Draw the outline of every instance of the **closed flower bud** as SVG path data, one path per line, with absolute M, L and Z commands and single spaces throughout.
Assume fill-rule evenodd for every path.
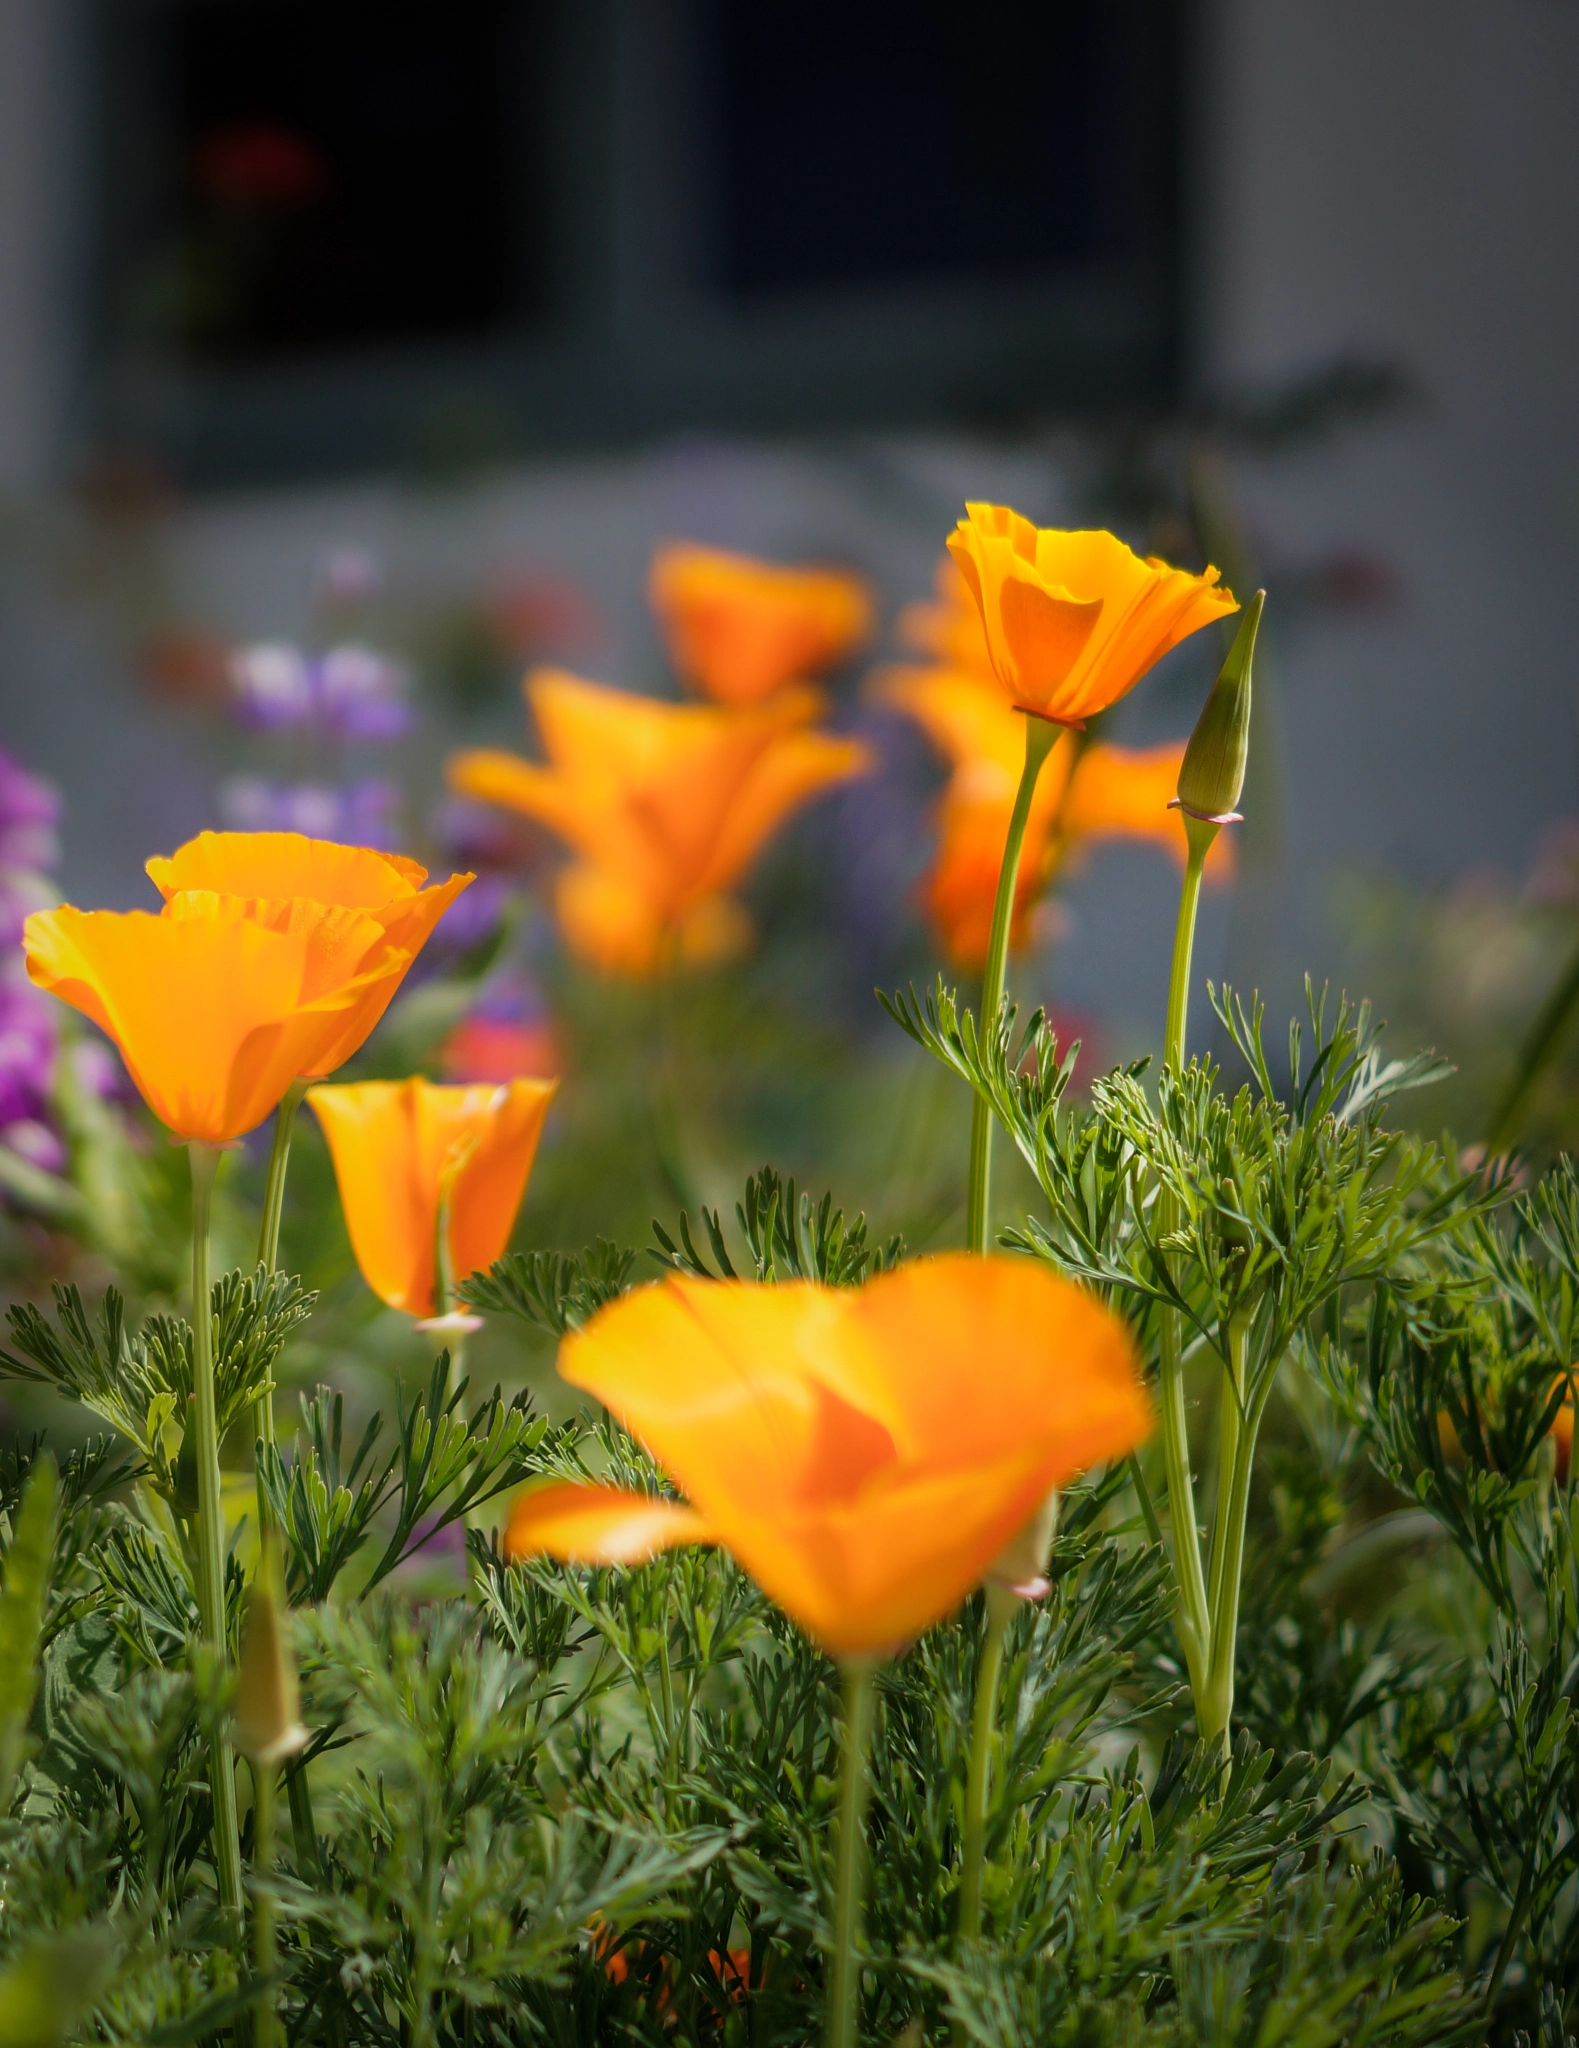
M 1235 819 L 1246 773 L 1252 698 L 1252 667 L 1254 647 L 1266 592 L 1259 590 L 1245 606 L 1237 635 L 1187 746 L 1178 784 L 1177 805 L 1189 815 L 1216 826 Z
M 1056 1487 L 989 1566 L 985 1577 L 989 1590 L 1000 1588 L 1026 1599 L 1041 1599 L 1050 1588 L 1044 1573 L 1057 1521 L 1059 1496 Z
M 232 1739 L 236 1748 L 253 1764 L 269 1769 L 304 1747 L 310 1736 L 299 1720 L 299 1689 L 294 1655 L 286 1637 L 277 1553 L 272 1545 L 267 1545 L 249 1595 L 238 1666 Z

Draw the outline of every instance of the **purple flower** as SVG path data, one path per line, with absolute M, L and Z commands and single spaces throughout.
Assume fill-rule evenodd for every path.
M 221 820 L 229 829 L 252 831 L 291 831 L 322 839 L 392 849 L 396 840 L 400 793 L 393 784 L 381 779 L 367 779 L 344 787 L 325 784 L 277 784 L 259 777 L 234 777 L 221 784 L 218 797 Z
M 45 877 L 33 871 L 0 866 L 0 947 L 8 952 L 21 944 L 25 919 L 34 911 L 52 907 L 58 900 L 57 892 Z
M 60 854 L 56 832 L 61 807 L 58 793 L 50 783 L 25 771 L 12 757 L 0 749 L 0 868 L 30 870 L 53 868 Z
M 47 1110 L 57 1046 L 55 1023 L 48 999 L 26 979 L 0 979 L 0 1127 L 24 1121 L 41 1121 Z
M 259 642 L 236 649 L 230 660 L 231 685 L 242 718 L 247 722 L 266 730 L 302 725 L 314 714 L 315 698 L 312 674 L 307 660 L 298 649 L 284 642 Z
M 371 741 L 388 741 L 399 737 L 409 725 L 409 713 L 404 700 L 405 674 L 400 666 L 364 646 L 350 642 L 332 649 L 316 664 L 315 682 L 318 707 L 326 728 L 346 738 Z
M 483 874 L 457 897 L 435 927 L 426 949 L 430 953 L 454 955 L 467 952 L 497 931 L 512 892 L 509 883 L 502 876 Z
M 327 551 L 319 560 L 315 579 L 321 600 L 330 604 L 355 604 L 375 596 L 383 585 L 384 573 L 382 561 L 373 550 L 359 544 L 342 544 Z
M 47 1125 L 35 1118 L 23 1118 L 0 1126 L 0 1142 L 33 1165 L 51 1173 L 59 1173 L 67 1163 L 66 1149 L 60 1137 Z

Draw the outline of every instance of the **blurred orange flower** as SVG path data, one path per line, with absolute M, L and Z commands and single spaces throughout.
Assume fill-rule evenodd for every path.
M 971 590 L 952 555 L 945 551 L 938 561 L 934 574 L 935 595 L 931 601 L 915 601 L 902 608 L 896 624 L 897 636 L 903 645 L 930 657 L 939 667 L 996 680 L 978 608 Z
M 993 672 L 1017 709 L 1076 727 L 1126 694 L 1166 652 L 1201 627 L 1238 609 L 1233 595 L 1219 586 L 1215 567 L 1197 576 L 1150 557 L 1143 561 L 1110 532 L 1042 529 L 1006 507 L 972 503 L 947 544 L 975 601 Z
M 527 692 L 548 759 L 541 765 L 500 750 L 463 751 L 447 764 L 448 781 L 458 792 L 533 816 L 556 832 L 579 856 L 558 877 L 555 909 L 571 949 L 605 971 L 647 974 L 673 960 L 716 960 L 744 948 L 751 930 L 745 912 L 727 893 L 785 817 L 819 791 L 869 771 L 872 758 L 862 744 L 808 729 L 822 705 L 811 689 L 787 690 L 756 706 L 678 706 L 596 685 L 557 671 L 538 671 L 528 679 Z
M 872 689 L 875 699 L 914 718 L 954 769 L 938 808 L 938 851 L 919 887 L 920 901 L 951 962 L 959 968 L 980 968 L 986 959 L 996 891 L 1024 750 L 1023 722 L 996 683 L 977 674 L 941 669 L 898 669 L 879 674 Z M 1085 843 L 1120 837 L 1153 841 L 1183 866 L 1188 846 L 1181 817 L 1166 807 L 1176 788 L 1185 742 L 1136 751 L 1096 742 L 1075 755 L 1069 742 L 1055 749 L 1044 767 L 1033 796 L 1022 852 L 1010 932 L 1011 947 L 1024 945 L 1034 904 L 1054 875 Z M 1231 872 L 1232 842 L 1221 834 L 1207 857 L 1207 875 L 1221 881 Z
M 302 904 L 333 906 L 363 914 L 380 927 L 389 946 L 406 954 L 406 966 L 390 970 L 365 989 L 346 1017 L 343 1030 L 305 1073 L 325 1076 L 344 1064 L 359 1048 L 382 1017 L 409 966 L 455 898 L 476 878 L 469 872 L 451 875 L 445 883 L 426 888 L 427 870 L 407 857 L 288 832 L 203 832 L 169 857 L 150 858 L 145 868 L 168 904 L 181 892 L 206 891 L 247 901 L 250 917 L 278 929 L 303 916 Z
M 1080 1289 L 1030 1261 L 950 1255 L 916 1261 L 850 1290 L 671 1278 L 612 1303 L 561 1345 L 559 1372 L 606 1405 L 683 1487 L 691 1506 L 595 1488 L 581 1511 L 560 1485 L 524 1494 L 512 1514 L 505 1544 L 517 1556 L 545 1551 L 572 1561 L 630 1561 L 672 1544 L 712 1539 L 728 1548 L 766 1591 L 834 1656 L 890 1651 L 950 1612 L 1044 1504 L 1048 1491 L 1091 1463 L 1124 1454 L 1147 1435 L 1151 1416 L 1124 1325 Z
M 457 876 L 442 888 L 417 893 L 425 871 L 383 856 L 288 835 L 208 835 L 148 868 L 168 897 L 161 914 L 86 912 L 67 906 L 28 918 L 24 943 L 30 977 L 95 1021 L 115 1041 L 144 1100 L 177 1137 L 219 1145 L 258 1125 L 300 1075 L 330 1072 L 361 1044 L 391 999 L 436 918 L 471 877 Z M 358 863 L 377 863 L 389 878 L 375 887 L 371 869 Z M 399 893 L 409 906 L 398 913 L 390 906 Z
M 664 632 L 674 666 L 686 681 L 719 703 L 739 705 L 758 701 L 792 682 L 808 678 L 846 656 L 869 635 L 873 606 L 865 583 L 852 573 L 824 569 L 792 568 L 690 543 L 673 543 L 657 549 L 651 566 L 647 594 Z
M 389 1305 L 426 1318 L 449 1306 L 436 1301 L 440 1209 L 447 1204 L 449 1280 L 457 1281 L 492 1264 L 506 1249 L 557 1081 L 520 1078 L 504 1086 L 443 1086 L 414 1079 L 319 1086 L 307 1092 L 331 1151 L 353 1251 L 368 1287 Z

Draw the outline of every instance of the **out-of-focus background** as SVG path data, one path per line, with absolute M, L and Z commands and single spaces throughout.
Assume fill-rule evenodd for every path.
M 443 798 L 441 760 L 455 744 L 531 745 L 517 683 L 535 661 L 659 695 L 677 692 L 644 592 L 653 547 L 680 538 L 865 575 L 880 622 L 866 649 L 828 679 L 834 717 L 879 749 L 881 773 L 826 800 L 777 844 L 752 883 L 762 945 L 752 964 L 673 997 L 681 1092 L 714 1097 L 690 1164 L 692 1198 L 715 1199 L 759 1147 L 918 1232 L 946 1239 L 958 1192 L 932 1161 L 958 1121 L 870 1000 L 873 984 L 930 976 L 939 953 L 914 903 L 940 770 L 914 726 L 872 712 L 865 671 L 894 655 L 901 607 L 929 595 L 943 540 L 968 497 L 1007 501 L 1043 523 L 1111 525 L 1137 547 L 1268 590 L 1252 774 L 1235 886 L 1207 899 L 1199 962 L 1288 1012 L 1306 969 L 1373 995 L 1405 1039 L 1434 1040 L 1462 1069 L 1429 1108 L 1475 1139 L 1579 934 L 1579 667 L 1573 623 L 1579 556 L 1579 4 L 1555 0 L 1005 0 L 973 10 L 913 0 L 0 0 L 0 746 L 62 794 L 57 887 L 84 906 L 151 902 L 140 863 L 207 825 L 280 819 L 444 858 L 474 852 Z M 637 1049 L 651 1044 L 650 994 L 568 971 L 557 957 L 535 842 L 506 877 L 515 905 L 479 969 L 583 1106 L 551 1128 L 523 1227 L 540 1241 L 577 1243 L 677 1192 L 636 1159 Z M 1178 874 L 1153 846 L 1119 842 L 1090 848 L 1014 977 L 1113 1059 L 1156 1044 Z M 331 758 L 235 720 L 235 658 L 258 647 L 371 650 L 399 676 L 403 731 L 342 733 Z M 1108 735 L 1138 745 L 1187 733 L 1221 652 L 1210 632 L 1171 656 L 1122 708 Z M 1566 1134 L 1579 1060 L 1560 1042 L 1524 1109 L 1534 1138 Z M 379 1060 L 425 1057 L 462 1011 L 431 995 Z M 850 1139 L 859 1108 L 888 1120 L 887 1150 Z

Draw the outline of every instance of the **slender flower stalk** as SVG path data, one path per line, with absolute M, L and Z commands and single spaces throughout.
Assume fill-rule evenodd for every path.
M 1242 1408 L 1244 1328 L 1231 1343 L 1231 1383 L 1224 1391 L 1221 1480 L 1208 1589 L 1194 1498 L 1183 1368 L 1183 1336 L 1180 1312 L 1166 1305 L 1159 1314 L 1159 1411 L 1168 1486 L 1175 1577 L 1178 1594 L 1177 1624 L 1203 1737 L 1226 1742 L 1231 1709 L 1233 1648 L 1242 1564 L 1244 1517 L 1255 1434 Z M 1248 759 L 1253 655 L 1265 593 L 1258 591 L 1245 608 L 1238 632 L 1189 743 L 1179 778 L 1177 805 L 1184 814 L 1188 851 L 1173 948 L 1164 1049 L 1164 1065 L 1177 1075 L 1184 1070 L 1194 941 L 1204 860 L 1222 825 L 1235 817 Z M 1158 1196 L 1157 1236 L 1166 1238 L 1180 1222 L 1176 1201 L 1165 1189 Z
M 189 1146 L 192 1187 L 192 1298 L 194 1418 L 198 1491 L 198 1600 L 203 1633 L 221 1667 L 229 1663 L 224 1597 L 225 1536 L 220 1492 L 212 1317 L 210 1297 L 209 1223 L 212 1191 L 219 1157 L 218 1147 L 194 1141 Z M 211 1762 L 214 1858 L 222 1907 L 239 1928 L 242 1910 L 242 1878 L 234 1772 L 228 1743 L 222 1731 L 213 1736 Z
M 255 1763 L 251 1766 L 254 1792 L 254 1873 L 262 1881 L 253 1892 L 254 1965 L 258 1976 L 268 1987 L 259 1994 L 254 2010 L 252 2048 L 275 2048 L 278 2040 L 278 2017 L 273 1986 L 269 1983 L 276 1965 L 275 1903 L 266 1888 L 274 1860 L 274 1821 L 277 1772 L 275 1766 Z
M 1042 768 L 1063 728 L 1029 712 L 1025 719 L 1025 761 L 1009 825 L 1000 873 L 983 982 L 980 1021 L 984 1034 L 993 1028 L 1003 999 L 1008 943 L 1022 848 L 1036 786 Z M 966 1249 L 979 1254 L 987 1250 L 990 1224 L 992 1111 L 979 1095 L 973 1103 L 967 1196 Z
M 277 1112 L 264 1195 L 258 1254 L 258 1262 L 271 1272 L 277 1268 L 279 1239 L 289 1157 L 296 1114 L 310 1083 L 307 1077 L 298 1077 L 282 1097 Z M 273 1441 L 272 1420 L 265 1430 L 261 1413 L 259 1434 L 267 1441 Z
M 978 1664 L 963 1827 L 962 1864 L 958 1933 L 961 1944 L 979 1938 L 982 1921 L 982 1883 L 991 1752 L 1007 1630 L 1019 1600 L 1010 1588 L 989 1583 L 985 1590 L 986 1632 Z
M 825 2037 L 829 2048 L 857 2048 L 859 2013 L 859 1945 L 865 1873 L 864 1821 L 869 1789 L 868 1755 L 875 1703 L 875 1661 L 870 1658 L 848 1658 L 843 1664 L 843 1765 L 833 1951 Z

